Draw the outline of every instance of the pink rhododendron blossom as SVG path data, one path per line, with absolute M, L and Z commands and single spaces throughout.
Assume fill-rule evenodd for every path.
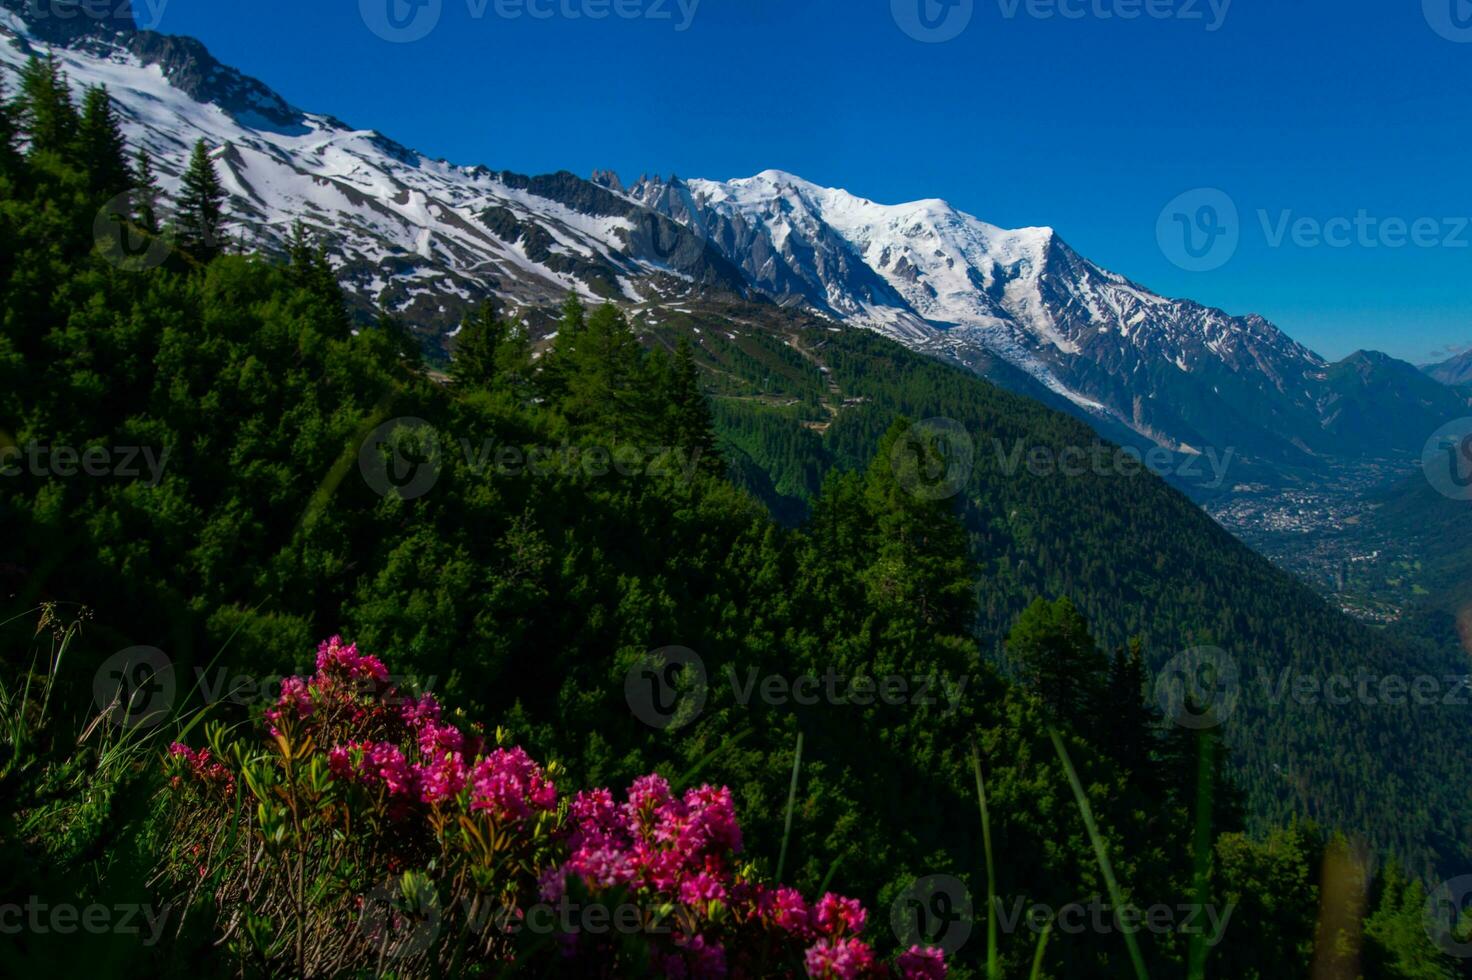
M 944 980 L 947 974 L 943 951 L 936 948 L 923 948 L 917 945 L 900 955 L 898 959 L 898 967 L 903 980 Z
M 871 949 L 866 944 L 852 937 L 834 940 L 822 940 L 807 951 L 804 962 L 809 977 L 816 978 L 846 980 L 871 974 L 876 967 Z
M 841 897 L 829 892 L 819 902 L 814 913 L 814 920 L 817 930 L 824 935 L 835 936 L 846 934 L 856 934 L 862 931 L 866 918 L 866 913 L 861 904 L 856 900 Z

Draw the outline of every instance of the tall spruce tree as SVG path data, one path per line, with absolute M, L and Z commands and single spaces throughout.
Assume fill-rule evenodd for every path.
M 647 418 L 650 414 L 649 400 L 641 385 L 642 349 L 622 313 L 610 303 L 605 303 L 587 317 L 586 325 L 577 331 L 566 354 L 558 354 L 565 372 L 563 410 L 574 422 L 627 438 L 642 438 L 650 434 Z
M 666 424 L 666 437 L 670 445 L 696 457 L 702 470 L 714 474 L 723 473 L 724 465 L 719 453 L 710 405 L 700 386 L 700 375 L 690 340 L 683 336 L 678 341 L 672 362 L 668 366 L 668 376 L 664 379 L 667 391 L 665 408 Z
M 472 313 L 455 338 L 450 374 L 459 386 L 467 388 L 490 388 L 494 386 L 499 374 L 499 355 L 508 334 L 508 326 L 498 317 L 494 304 L 489 301 L 483 303 Z
M 201 139 L 196 143 L 187 169 L 184 175 L 177 210 L 176 221 L 179 245 L 201 263 L 206 263 L 221 253 L 223 241 L 224 205 L 227 196 L 205 142 Z
M 149 234 L 157 235 L 161 228 L 159 208 L 162 193 L 153 166 L 151 157 L 146 149 L 140 149 L 133 172 L 133 191 L 132 195 L 133 219 L 136 225 Z
M 4 80 L 0 77 L 0 177 L 13 178 L 20 174 L 20 156 L 17 145 L 18 127 L 14 108 L 10 102 Z
M 1094 727 L 1089 721 L 1099 704 L 1106 673 L 1106 664 L 1086 621 L 1067 597 L 1051 602 L 1039 597 L 1032 602 L 1019 617 L 1006 639 L 1006 651 L 1025 687 L 1041 701 L 1054 717 L 1085 733 Z
M 126 146 L 113 102 L 105 87 L 97 86 L 86 89 L 76 143 L 76 157 L 87 174 L 91 191 L 99 199 L 110 198 L 127 193 L 132 185 L 132 178 L 126 158 Z
M 43 59 L 33 57 L 21 73 L 21 93 L 18 102 L 21 112 L 21 128 L 30 142 L 30 155 L 55 154 L 65 161 L 72 163 L 80 121 L 71 97 L 67 79 L 53 55 Z

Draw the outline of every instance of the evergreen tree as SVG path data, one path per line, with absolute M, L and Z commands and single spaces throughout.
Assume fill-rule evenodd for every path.
M 709 403 L 700 387 L 699 369 L 688 337 L 682 336 L 677 343 L 672 363 L 667 365 L 668 373 L 663 379 L 665 392 L 666 437 L 670 445 L 687 453 L 696 454 L 702 471 L 718 475 L 724 472 L 724 464 L 720 457 Z
M 568 346 L 559 350 L 559 363 L 565 372 L 563 410 L 575 422 L 625 437 L 642 438 L 650 433 L 646 420 L 649 413 L 648 397 L 640 385 L 643 351 L 623 315 L 612 303 L 604 303 L 587 318 L 586 324 L 572 333 Z
M 104 86 L 89 87 L 85 94 L 77 138 L 76 157 L 87 174 L 92 193 L 98 198 L 110 198 L 127 193 L 132 183 L 132 177 L 126 160 L 126 147 L 113 102 Z
M 450 374 L 459 386 L 470 388 L 492 388 L 499 377 L 498 357 L 509 333 L 507 325 L 498 317 L 493 302 L 487 301 L 480 305 L 456 335 Z
M 19 105 L 21 110 L 21 130 L 30 139 L 30 154 L 48 153 L 57 155 L 67 162 L 71 160 L 80 123 L 70 92 L 67 80 L 54 57 L 43 59 L 33 57 L 22 71 Z
M 227 196 L 205 142 L 201 139 L 196 143 L 187 169 L 184 175 L 177 210 L 176 221 L 180 246 L 200 262 L 206 263 L 221 254 L 223 241 L 224 203 Z
M 1147 698 L 1148 669 L 1144 661 L 1142 640 L 1136 638 L 1125 648 L 1117 649 L 1109 664 L 1099 719 L 1099 740 L 1108 755 L 1134 776 L 1147 777 L 1153 775 L 1152 760 L 1157 741 L 1159 713 Z
M 150 155 L 146 149 L 141 149 L 138 154 L 133 175 L 134 188 L 132 197 L 133 211 L 133 220 L 138 227 L 150 234 L 157 235 L 161 229 L 159 217 L 159 205 L 161 193 Z
M 954 636 L 968 636 L 974 624 L 974 584 L 966 534 L 952 499 L 938 499 L 916 492 L 905 467 L 916 462 L 927 468 L 941 461 L 943 449 L 933 437 L 912 425 L 908 420 L 899 420 L 887 433 L 865 475 L 864 500 L 870 531 L 871 559 L 864 577 L 871 602 L 928 632 Z M 897 460 L 896 448 L 901 439 L 908 441 L 906 448 L 925 456 L 925 460 Z
M 1086 621 L 1067 597 L 1051 602 L 1039 597 L 1030 604 L 1017 620 L 1006 641 L 1007 653 L 1025 687 L 1041 700 L 1056 718 L 1064 719 L 1078 730 L 1089 731 L 1094 726 L 1085 724 L 1099 703 L 1106 665 Z
M 14 177 L 20 173 L 20 155 L 17 147 L 18 129 L 13 107 L 9 100 L 4 80 L 0 77 L 0 177 Z
M 312 238 L 300 221 L 293 223 L 286 244 L 290 277 L 294 285 L 311 295 L 319 307 L 322 320 L 330 329 L 332 335 L 341 338 L 351 335 L 352 319 L 348 311 L 346 299 L 324 244 Z
M 560 404 L 566 394 L 570 359 L 586 326 L 585 310 L 576 292 L 570 291 L 563 302 L 556 336 L 550 346 L 542 356 L 537 375 L 538 388 L 544 400 L 552 404 Z

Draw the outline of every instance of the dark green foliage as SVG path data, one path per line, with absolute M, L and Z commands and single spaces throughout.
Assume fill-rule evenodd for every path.
M 1103 705 L 1106 663 L 1088 629 L 1088 625 L 1070 600 L 1064 597 L 1051 603 L 1039 597 L 1023 611 L 1006 642 L 1007 653 L 1023 683 L 1055 716 L 1072 721 L 1090 716 Z
M 138 227 L 149 234 L 157 235 L 161 231 L 160 212 L 160 203 L 162 195 L 149 153 L 145 150 L 139 150 L 132 177 L 133 181 L 133 220 Z
M 1249 648 L 1375 653 L 1370 640 L 1313 606 L 1157 482 L 1075 484 L 1003 475 L 984 446 L 965 492 L 949 498 L 914 491 L 949 458 L 931 432 L 904 419 L 947 415 L 988 436 L 1065 442 L 1085 437 L 1077 425 L 871 336 L 804 331 L 703 330 L 686 354 L 656 330 L 647 354 L 618 310 L 568 304 L 559 337 L 528 385 L 503 386 L 507 334 L 486 315 L 452 386 L 423 371 L 392 318 L 353 334 L 321 251 L 296 234 L 287 266 L 241 256 L 139 276 L 110 266 L 94 252 L 84 171 L 43 160 L 43 200 L 0 198 L 0 430 L 20 445 L 149 448 L 164 464 L 154 479 L 23 471 L 0 481 L 6 666 L 18 674 L 31 628 L 13 617 L 51 597 L 95 608 L 55 704 L 79 730 L 92 714 L 91 674 L 118 649 L 157 645 L 186 679 L 214 666 L 258 678 L 306 667 L 312 640 L 340 631 L 569 768 L 571 783 L 621 783 L 655 768 L 675 780 L 729 784 L 738 799 L 750 859 L 770 870 L 779 854 L 798 733 L 804 742 L 786 866 L 797 885 L 855 893 L 876 912 L 868 937 L 888 949 L 887 911 L 918 876 L 949 874 L 984 894 L 971 745 L 986 772 L 1000 896 L 1007 905 L 1086 903 L 1105 887 L 1048 732 L 1059 725 L 1122 886 L 1140 907 L 1189 901 L 1197 800 L 1208 799 L 1212 897 L 1243 905 L 1209 960 L 1212 977 L 1302 975 L 1313 945 L 1319 846 L 1295 829 L 1258 841 L 1240 836 L 1217 734 L 1158 733 L 1146 702 L 1144 658 L 1210 632 Z M 1417 770 L 1404 770 L 1403 826 L 1389 828 L 1371 780 L 1388 772 L 1362 738 L 1404 730 L 1324 715 L 1245 712 L 1227 735 L 1268 824 L 1279 798 L 1253 739 L 1308 759 L 1344 746 L 1351 770 L 1329 774 L 1346 823 L 1363 820 L 1410 854 L 1424 849 L 1428 827 L 1461 819 Z M 698 447 L 709 437 L 691 365 L 708 366 L 728 459 L 812 509 L 794 530 L 777 525 L 753 496 L 700 465 L 655 473 L 561 464 L 497 467 L 500 449 L 527 457 L 605 444 Z M 631 712 L 624 684 L 649 651 L 676 644 L 698 652 L 708 677 L 704 708 L 678 731 L 653 728 Z M 433 477 L 422 495 L 398 493 L 364 463 L 390 452 L 367 438 L 393 419 L 423 419 L 426 431 L 399 433 Z M 151 844 L 133 816 L 108 802 L 96 823 L 126 829 L 64 858 L 75 882 L 141 873 L 107 861 L 108 845 L 141 851 Z M 1051 976 L 1117 976 L 1119 936 L 1089 932 L 1052 940 L 1044 961 Z M 149 957 L 197 958 L 195 978 L 225 970 L 210 944 L 227 925 L 195 909 L 186 938 Z M 20 894 L 51 887 L 38 844 L 0 826 Z M 1185 937 L 1175 933 L 1140 938 L 1152 975 L 1183 975 Z M 1429 752 L 1444 781 L 1463 757 L 1459 743 L 1409 734 L 1396 750 Z M 1026 973 L 1035 938 L 1025 926 L 1001 938 L 1005 975 Z M 1370 935 L 1394 959 L 1407 960 L 1404 922 L 1388 911 Z M 1008 684 L 990 667 L 1007 632 L 1029 687 Z M 1149 644 L 1108 662 L 1097 646 L 1137 635 Z M 48 973 L 92 967 L 83 951 L 63 947 Z M 261 703 L 215 703 L 210 717 L 241 722 Z M 975 937 L 958 962 L 974 972 L 983 950 Z M 1059 677 L 1049 655 L 1077 665 L 1080 677 Z M 816 462 L 781 458 L 817 446 Z
M 30 154 L 49 154 L 68 162 L 72 160 L 80 122 L 65 76 L 54 58 L 32 58 L 23 70 L 19 103 L 21 114 L 21 130 L 30 139 Z
M 109 199 L 130 191 L 133 181 L 126 157 L 126 148 L 112 100 L 104 87 L 88 88 L 85 95 L 77 135 L 77 157 L 87 174 L 91 191 L 99 199 Z
M 202 139 L 196 143 L 182 182 L 175 218 L 178 243 L 185 252 L 199 263 L 208 263 L 224 251 L 224 214 L 226 195 L 208 147 Z
M 467 389 L 524 391 L 532 375 L 532 365 L 529 342 L 523 329 L 499 317 L 493 304 L 488 302 L 481 305 L 456 336 L 450 373 L 457 384 Z

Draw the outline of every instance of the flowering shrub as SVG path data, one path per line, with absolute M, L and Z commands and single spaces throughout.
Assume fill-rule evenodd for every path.
M 401 695 L 381 661 L 334 637 L 319 648 L 314 676 L 288 679 L 266 717 L 266 739 L 232 740 L 221 725 L 210 727 L 207 748 L 171 747 L 173 843 L 161 873 L 189 902 L 210 901 L 242 972 L 292 973 L 303 977 L 370 971 L 401 976 L 490 974 L 515 969 L 603 974 L 653 973 L 670 976 L 944 977 L 941 953 L 913 947 L 890 969 L 861 938 L 867 915 L 859 902 L 828 893 L 812 904 L 793 888 L 764 884 L 741 858 L 742 836 L 729 789 L 704 786 L 677 793 L 657 774 L 637 779 L 621 801 L 605 788 L 560 796 L 555 765 L 543 767 L 499 732 L 489 739 L 479 727 L 451 722 L 434 697 Z

